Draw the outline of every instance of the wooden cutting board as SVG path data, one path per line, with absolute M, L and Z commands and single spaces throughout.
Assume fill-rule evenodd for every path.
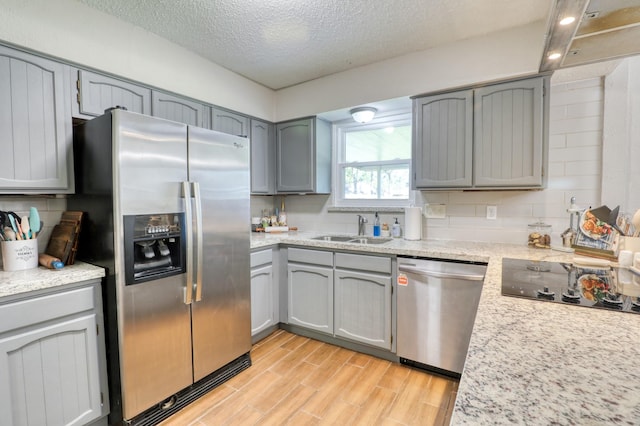
M 75 212 L 67 211 L 62 213 L 60 223 L 54 227 L 48 244 L 45 253 L 58 258 L 68 266 L 74 263 L 83 212 Z

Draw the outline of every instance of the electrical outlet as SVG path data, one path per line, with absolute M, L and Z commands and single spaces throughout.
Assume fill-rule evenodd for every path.
M 486 208 L 486 218 L 492 220 L 498 219 L 497 218 L 497 206 L 492 206 L 488 205 Z
M 442 219 L 446 218 L 446 204 L 425 204 L 424 206 L 423 213 L 426 218 L 438 219 Z

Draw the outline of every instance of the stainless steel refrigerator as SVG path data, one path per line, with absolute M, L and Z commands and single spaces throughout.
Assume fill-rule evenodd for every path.
M 110 424 L 155 424 L 214 387 L 251 365 L 249 245 L 249 143 L 247 139 L 116 109 L 101 116 L 79 126 L 74 133 L 74 150 L 76 173 L 76 194 L 68 199 L 68 209 L 85 211 L 86 219 L 80 237 L 77 258 L 107 268 L 104 291 L 111 407 Z

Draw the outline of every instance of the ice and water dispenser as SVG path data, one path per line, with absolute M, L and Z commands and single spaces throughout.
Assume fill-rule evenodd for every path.
M 167 214 L 133 215 L 124 216 L 124 244 L 126 285 L 131 285 L 185 272 L 186 251 L 184 229 L 184 213 L 171 213 Z

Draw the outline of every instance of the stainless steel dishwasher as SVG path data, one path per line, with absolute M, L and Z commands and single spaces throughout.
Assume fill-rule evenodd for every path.
M 397 257 L 397 353 L 401 363 L 427 369 L 458 377 L 462 372 L 479 301 L 486 268 L 486 264 L 407 257 Z

